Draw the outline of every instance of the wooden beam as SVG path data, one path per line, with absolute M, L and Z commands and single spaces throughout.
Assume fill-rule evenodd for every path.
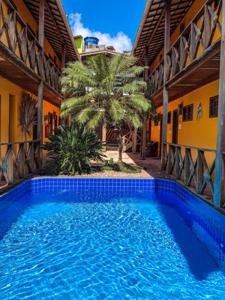
M 137 150 L 137 130 L 136 127 L 133 131 L 132 140 L 132 144 L 133 142 L 132 147 L 132 153 L 135 154 L 136 154 Z
M 146 121 L 147 119 L 146 114 L 143 118 L 143 127 L 142 132 L 141 155 L 141 159 L 145 160 L 146 158 L 146 140 L 147 134 Z M 148 47 L 146 47 L 145 50 L 145 64 L 144 79 L 146 82 L 147 83 L 149 79 L 149 63 L 147 53 L 148 55 Z
M 146 158 L 146 145 L 147 133 L 146 122 L 147 124 L 147 119 L 146 114 L 143 119 L 143 124 L 142 139 L 141 155 L 141 159 L 145 160 Z
M 222 200 L 223 190 L 223 183 L 224 179 L 223 176 L 224 170 L 223 157 L 222 152 L 225 152 L 225 2 L 222 0 L 222 23 L 221 42 L 220 65 L 219 93 L 218 114 L 218 121 L 217 138 L 216 161 L 216 167 L 214 187 L 214 205 L 216 208 L 220 208 Z
M 167 54 L 169 50 L 170 46 L 170 1 L 165 1 L 166 8 L 165 13 L 165 23 L 164 44 L 164 68 L 163 97 L 163 108 L 162 137 L 161 152 L 161 156 L 162 166 L 164 163 L 164 158 L 165 160 L 164 153 L 164 145 L 167 141 L 167 134 L 168 108 L 169 96 L 168 87 L 166 86 L 166 82 L 167 80 L 166 75 L 168 67 L 167 60 Z
M 38 124 L 37 128 L 38 138 L 43 144 L 43 100 L 44 86 L 43 79 L 41 79 L 38 89 Z M 39 42 L 43 50 L 43 54 L 41 55 L 44 55 L 44 41 L 45 37 L 44 33 L 45 17 L 45 0 L 40 0 L 39 13 L 39 29 L 38 36 Z
M 107 142 L 107 125 L 105 121 L 103 121 L 102 128 L 102 138 L 103 150 L 106 151 L 107 147 L 106 148 L 107 144 L 106 146 Z

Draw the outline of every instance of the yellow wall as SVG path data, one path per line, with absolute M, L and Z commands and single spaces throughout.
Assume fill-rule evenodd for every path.
M 0 142 L 9 142 L 9 132 L 11 126 L 11 131 L 12 141 L 24 141 L 24 136 L 21 130 L 20 123 L 19 118 L 20 120 L 20 106 L 22 94 L 26 91 L 0 76 L 0 90 L 1 106 L 0 113 L 1 111 L 0 120 Z M 43 107 L 44 116 L 51 112 L 55 111 L 59 118 L 60 112 L 60 108 L 44 100 Z M 10 95 L 13 96 L 15 103 L 12 114 L 9 117 L 9 101 Z M 32 139 L 32 135 L 28 138 Z M 9 127 L 9 121 L 11 125 Z M 34 99 L 37 101 L 35 96 Z
M 194 146 L 203 148 L 214 149 L 216 148 L 217 126 L 218 118 L 209 118 L 209 98 L 218 95 L 219 81 L 214 81 L 202 87 L 176 100 L 169 103 L 169 107 L 168 111 L 171 112 L 178 108 L 179 104 L 183 104 L 184 106 L 190 104 L 194 104 L 193 117 L 193 121 L 189 121 L 183 122 L 182 117 L 183 116 L 179 116 L 178 144 Z M 160 141 L 160 122 L 157 127 L 152 121 L 151 141 Z M 172 124 L 173 116 L 171 116 L 171 124 L 168 124 L 167 131 L 167 141 L 172 143 Z M 197 112 L 199 104 L 203 105 L 202 106 L 202 115 L 200 119 L 197 119 Z M 157 113 L 162 113 L 163 110 L 162 106 L 157 109 Z

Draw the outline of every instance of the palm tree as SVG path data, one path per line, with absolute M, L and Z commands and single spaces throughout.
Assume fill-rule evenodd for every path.
M 95 128 L 101 124 L 112 125 L 118 129 L 119 149 L 119 161 L 122 161 L 122 153 L 123 145 L 121 129 L 124 124 L 136 128 L 140 128 L 143 124 L 142 120 L 143 116 L 151 107 L 151 103 L 146 99 L 144 94 L 147 87 L 146 83 L 140 78 L 145 68 L 136 65 L 136 58 L 132 56 L 128 56 L 124 54 L 114 56 L 111 60 L 104 55 L 99 55 L 92 58 L 85 65 L 79 62 L 71 63 L 65 68 L 62 80 L 62 87 L 67 99 L 62 102 L 62 115 L 65 116 L 71 115 L 75 117 L 77 121 L 91 128 Z

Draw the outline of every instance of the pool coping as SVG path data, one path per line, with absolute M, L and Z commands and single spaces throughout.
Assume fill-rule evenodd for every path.
M 174 182 L 196 197 L 224 216 L 225 216 L 225 209 L 219 208 L 214 207 L 213 202 L 212 202 L 203 196 L 197 193 L 193 190 L 185 185 L 181 182 L 177 180 L 172 178 L 158 177 L 153 178 L 147 177 L 126 177 L 128 178 L 122 177 L 95 177 L 75 176 L 66 176 L 63 175 L 59 176 L 43 176 L 35 177 L 29 180 L 45 179 L 49 178 L 70 179 L 97 179 L 95 180 L 102 179 L 107 179 L 114 180 L 112 179 L 118 180 L 116 179 L 125 180 L 162 180 L 167 181 Z
M 214 207 L 213 203 L 209 200 L 203 196 L 197 193 L 183 184 L 183 183 L 172 178 L 158 177 L 153 178 L 147 177 L 96 177 L 74 176 L 67 176 L 61 175 L 59 176 L 41 176 L 29 177 L 20 181 L 19 181 L 12 185 L 7 188 L 1 193 L 1 190 L 0 193 L 0 199 L 12 191 L 20 185 L 21 185 L 27 182 L 32 181 L 44 179 L 77 179 L 82 180 L 83 179 L 97 180 L 141 180 L 139 181 L 146 180 L 150 180 L 148 181 L 157 180 L 161 180 L 175 183 L 181 187 L 187 192 L 194 196 L 222 215 L 223 216 L 225 217 L 225 209 L 219 208 Z

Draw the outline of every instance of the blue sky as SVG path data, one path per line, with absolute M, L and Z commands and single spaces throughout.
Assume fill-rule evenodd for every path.
M 99 0 L 63 0 L 63 4 L 66 12 L 69 18 L 72 30 L 75 35 L 80 34 L 84 36 L 89 35 L 94 35 L 100 38 L 100 44 L 112 45 L 119 51 L 130 50 L 134 41 L 144 10 L 146 0 L 115 0 L 111 1 Z

